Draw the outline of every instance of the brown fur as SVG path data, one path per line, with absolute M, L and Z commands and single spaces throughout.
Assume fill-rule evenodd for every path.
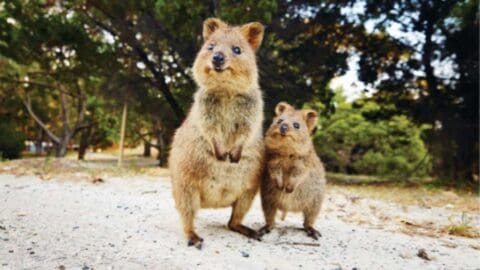
M 324 168 L 314 149 L 310 136 L 315 126 L 317 119 L 317 112 L 310 110 L 296 110 L 286 103 L 282 102 L 276 106 L 276 115 L 265 136 L 266 158 L 266 171 L 261 187 L 261 194 L 262 204 L 267 224 L 261 229 L 261 233 L 268 233 L 274 226 L 276 211 L 280 210 L 286 212 L 304 212 L 304 227 L 310 237 L 317 238 L 321 234 L 312 227 L 320 211 L 325 192 L 326 181 Z M 282 134 L 279 127 L 283 124 L 288 125 L 288 130 Z M 297 130 L 293 123 L 297 123 L 301 126 Z
M 205 43 L 198 54 L 193 67 L 194 77 L 199 87 L 194 96 L 194 103 L 185 121 L 175 134 L 169 159 L 169 163 L 172 176 L 173 194 L 189 244 L 200 247 L 203 240 L 194 231 L 194 217 L 199 208 L 215 208 L 232 206 L 232 215 L 228 224 L 230 229 L 254 238 L 258 238 L 257 233 L 251 229 L 242 225 L 243 218 L 249 209 L 259 187 L 263 168 L 264 148 L 262 137 L 263 102 L 259 88 L 255 52 L 260 44 L 264 29 L 260 23 L 252 23 L 241 26 L 230 26 L 218 19 L 208 19 L 204 22 L 203 33 Z M 212 55 L 217 52 L 222 52 L 225 56 L 224 70 L 216 71 L 212 65 Z M 238 55 L 232 52 L 233 45 L 241 48 L 242 53 Z M 209 50 L 211 44 L 215 45 L 213 49 Z

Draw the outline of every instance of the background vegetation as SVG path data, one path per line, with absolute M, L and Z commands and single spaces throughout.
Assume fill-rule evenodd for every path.
M 0 0 L 0 150 L 3 158 L 13 158 L 19 155 L 19 142 L 24 138 L 34 143 L 38 152 L 43 141 L 52 143 L 51 155 L 65 156 L 69 145 L 78 144 L 79 158 L 84 158 L 87 149 L 111 146 L 118 142 L 122 108 L 128 108 L 127 141 L 129 145 L 145 144 L 145 154 L 149 154 L 150 146 L 159 149 L 159 160 L 163 166 L 172 133 L 184 118 L 196 86 L 192 79 L 190 66 L 201 43 L 201 23 L 206 18 L 215 16 L 235 24 L 256 20 L 266 24 L 265 40 L 258 54 L 261 82 L 266 104 L 266 119 L 270 119 L 275 104 L 282 100 L 301 106 L 316 107 L 322 114 L 315 137 L 318 152 L 331 171 L 355 174 L 394 175 L 405 177 L 431 175 L 449 184 L 478 183 L 478 0 L 455 1 L 405 0 L 383 1 L 356 0 L 334 1 L 231 1 L 227 0 L 197 1 L 129 0 L 125 1 L 87 0 L 56 1 L 52 0 Z M 358 59 L 358 79 L 369 94 L 349 103 L 329 87 L 332 78 L 345 74 L 352 56 Z

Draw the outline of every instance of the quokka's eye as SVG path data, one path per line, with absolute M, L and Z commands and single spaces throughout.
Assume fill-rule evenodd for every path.
M 294 128 L 299 129 L 300 128 L 300 124 L 296 122 L 294 122 L 293 125 Z
M 211 49 L 212 51 L 215 46 L 215 44 L 209 44 L 207 48 L 207 49 L 211 51 Z
M 235 46 L 233 48 L 232 46 L 232 51 L 236 54 L 238 55 L 241 54 L 241 49 L 239 47 Z
M 277 124 L 279 124 L 283 122 L 283 119 L 279 119 L 277 122 Z

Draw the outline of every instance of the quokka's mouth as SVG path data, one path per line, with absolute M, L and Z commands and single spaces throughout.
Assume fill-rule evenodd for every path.
M 214 71 L 216 73 L 222 73 L 230 69 L 230 67 L 226 65 L 217 65 L 209 64 L 211 65 L 207 65 L 205 69 L 207 73 L 211 73 L 209 72 Z
M 282 133 L 278 131 L 277 131 L 272 134 L 272 135 L 279 139 L 290 138 L 292 137 L 290 133 L 286 132 L 288 133 Z
M 215 66 L 214 69 L 216 72 L 223 72 L 225 69 L 219 66 Z

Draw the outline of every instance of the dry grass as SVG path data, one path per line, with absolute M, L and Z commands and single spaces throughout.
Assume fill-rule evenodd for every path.
M 449 220 L 453 223 L 443 228 L 443 232 L 448 233 L 446 234 L 465 237 L 472 238 L 478 238 L 480 237 L 480 233 L 477 228 L 473 227 L 471 224 L 471 220 L 467 217 L 466 213 L 462 213 L 461 219 L 460 221 L 456 223 L 451 220 Z
M 471 238 L 476 238 L 480 237 L 480 233 L 473 227 L 469 225 L 461 224 L 453 224 L 451 225 L 450 225 L 445 228 L 445 232 L 451 235 L 466 237 Z
M 331 184 L 330 188 L 333 192 L 338 191 L 343 191 L 363 197 L 367 197 L 396 203 L 404 206 L 412 205 L 429 208 L 432 207 L 444 207 L 457 210 L 458 211 L 465 211 L 469 212 L 480 211 L 479 196 L 474 194 L 466 192 L 464 193 L 455 191 L 436 188 L 434 189 L 423 186 L 410 187 L 371 185 L 351 185 L 353 186 Z
M 132 177 L 132 179 L 139 175 L 165 177 L 169 175 L 168 169 L 157 166 L 155 160 L 132 156 L 126 158 L 123 166 L 118 167 L 115 159 L 111 158 L 105 158 L 93 159 L 85 161 L 79 161 L 72 158 L 65 158 L 61 159 L 53 158 L 31 158 L 8 161 L 4 161 L 0 163 L 0 173 L 4 173 L 13 174 L 18 176 L 27 175 L 34 175 L 44 180 L 49 180 L 54 178 L 65 180 L 83 180 L 99 182 L 98 179 L 113 177 Z
M 120 176 L 128 176 L 133 177 L 139 175 L 166 177 L 170 175 L 168 169 L 158 167 L 156 159 L 140 157 L 134 153 L 127 154 L 123 167 L 116 166 L 116 157 L 112 154 L 100 154 L 96 153 L 87 155 L 87 161 L 77 161 L 73 155 L 63 159 L 49 158 L 30 158 L 0 162 L 0 173 L 9 173 L 17 175 L 35 175 L 42 179 L 47 180 L 52 178 L 69 179 L 93 179 Z M 383 185 L 377 183 L 374 177 L 365 176 L 360 180 L 373 182 L 372 184 L 354 185 L 337 184 L 330 182 L 332 175 L 328 174 L 331 192 L 347 192 L 356 198 L 365 197 L 391 202 L 406 206 L 411 205 L 423 207 L 445 207 L 461 212 L 471 212 L 480 211 L 479 195 L 436 188 L 430 188 L 420 185 L 415 186 Z M 342 176 L 335 174 L 337 178 Z

